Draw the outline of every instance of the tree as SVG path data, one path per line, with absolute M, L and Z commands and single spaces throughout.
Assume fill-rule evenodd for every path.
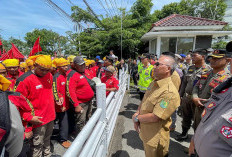
M 222 20 L 225 13 L 226 7 L 227 7 L 225 2 L 223 1 L 225 0 L 206 0 L 208 1 L 202 0 L 181 0 L 181 2 L 177 3 L 171 3 L 167 5 L 163 6 L 163 7 L 161 10 L 157 10 L 151 15 L 154 16 L 159 20 L 168 16 L 172 14 L 177 14 L 193 16 L 198 17 L 206 18 L 216 20 Z
M 48 54 L 53 55 L 55 51 L 59 51 L 61 47 L 65 45 L 67 42 L 67 40 L 65 40 L 61 41 L 62 38 L 66 38 L 65 37 L 61 37 L 58 33 L 51 31 L 53 30 L 41 29 L 36 29 L 31 32 L 26 33 L 25 39 L 27 43 L 27 45 L 31 48 L 32 48 L 34 43 L 39 36 L 40 36 L 40 44 L 43 52 L 41 53 L 45 54 Z

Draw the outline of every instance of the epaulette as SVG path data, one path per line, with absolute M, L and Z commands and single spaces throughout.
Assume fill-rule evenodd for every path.
M 217 73 L 220 75 L 223 75 L 225 72 L 225 70 L 223 70 Z
M 216 87 L 213 91 L 213 92 L 218 93 L 219 93 L 228 88 L 232 86 L 232 77 L 229 78 L 225 81 Z
M 201 76 L 201 78 L 205 79 L 208 78 L 209 74 L 210 76 L 211 71 L 206 71 L 208 72 L 203 72 Z
M 195 68 L 195 66 L 190 66 L 188 69 L 189 74 L 190 73 L 194 72 Z

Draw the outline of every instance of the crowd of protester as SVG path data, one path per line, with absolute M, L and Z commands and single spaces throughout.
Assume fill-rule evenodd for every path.
M 81 131 L 93 113 L 93 109 L 96 105 L 95 101 L 96 84 L 101 83 L 105 83 L 106 87 L 106 97 L 111 91 L 115 91 L 119 90 L 118 71 L 126 68 L 123 58 L 119 63 L 117 55 L 116 57 L 111 50 L 110 55 L 103 58 L 99 56 L 93 59 L 89 59 L 78 56 L 71 55 L 66 58 L 54 58 L 48 55 L 36 55 L 28 57 L 25 61 L 20 63 L 18 59 L 7 59 L 0 63 L 0 96 L 1 102 L 0 125 L 0 152 L 1 156 L 20 157 L 24 157 L 28 156 L 33 157 L 51 156 L 51 137 L 59 142 L 64 148 L 68 149 L 72 141 Z
M 174 132 L 176 128 L 176 122 L 177 114 L 181 116 L 182 120 L 182 132 L 174 138 L 178 141 L 187 141 L 189 137 L 188 132 L 192 125 L 195 134 L 191 139 L 189 149 L 182 150 L 190 156 L 210 157 L 227 156 L 232 156 L 232 120 L 231 93 L 232 79 L 231 74 L 232 42 L 229 42 L 224 49 L 207 49 L 199 48 L 184 54 L 175 54 L 171 52 L 163 52 L 157 60 L 157 56 L 147 53 L 142 54 L 137 60 L 133 60 L 129 65 L 130 72 L 133 79 L 134 85 L 139 93 L 141 102 L 136 112 L 132 117 L 135 129 L 139 134 L 144 146 L 146 157 L 159 157 L 168 156 L 169 152 L 170 132 Z
M 117 91 L 119 87 L 119 83 L 118 78 L 120 69 L 128 70 L 133 80 L 134 86 L 137 90 L 140 97 L 141 103 L 137 111 L 132 117 L 136 131 L 138 131 L 143 142 L 145 151 L 147 157 L 153 156 L 167 156 L 169 148 L 169 136 L 170 131 L 175 131 L 176 126 L 175 124 L 178 113 L 182 118 L 182 132 L 176 138 L 177 141 L 184 141 L 188 139 L 188 132 L 191 126 L 193 127 L 195 134 L 191 140 L 190 146 L 188 151 L 189 155 L 196 154 L 200 156 L 209 156 L 214 153 L 217 155 L 221 153 L 232 154 L 232 114 L 229 95 L 232 80 L 230 67 L 232 47 L 232 41 L 227 45 L 226 50 L 210 50 L 199 48 L 185 54 L 175 54 L 171 52 L 163 52 L 159 58 L 154 54 L 144 53 L 136 59 L 128 59 L 126 64 L 124 59 L 119 60 L 111 50 L 109 55 L 102 58 L 99 55 L 92 59 L 88 59 L 81 56 L 75 56 L 71 55 L 66 58 L 54 58 L 48 55 L 39 55 L 31 56 L 24 61 L 20 63 L 18 59 L 7 59 L 0 63 L 0 95 L 1 99 L 0 130 L 0 148 L 1 156 L 16 156 L 23 157 L 30 156 L 34 157 L 51 156 L 51 137 L 56 137 L 55 139 L 66 149 L 70 147 L 72 140 L 70 137 L 76 137 L 84 127 L 86 123 L 92 115 L 96 105 L 94 100 L 96 89 L 96 84 L 100 82 L 106 84 L 106 97 L 113 91 Z M 210 137 L 205 135 L 213 136 L 211 143 L 199 146 L 205 139 Z M 221 103 L 228 106 L 216 112 L 212 112 L 223 106 L 217 107 Z M 221 118 L 217 122 L 210 120 L 217 116 Z M 208 126 L 220 130 L 207 130 Z M 228 99 L 224 99 L 227 95 Z M 218 149 L 223 147 L 226 149 Z

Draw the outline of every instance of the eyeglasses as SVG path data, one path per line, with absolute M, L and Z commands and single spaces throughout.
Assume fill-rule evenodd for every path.
M 170 67 L 170 65 L 159 63 L 161 62 L 157 62 L 154 64 L 157 68 L 159 65 L 165 65 Z

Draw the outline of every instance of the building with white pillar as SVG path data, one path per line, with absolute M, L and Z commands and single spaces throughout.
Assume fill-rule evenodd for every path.
M 177 53 L 187 54 L 191 50 L 198 48 L 210 48 L 213 38 L 227 35 L 232 34 L 232 31 L 222 31 L 222 28 L 228 23 L 222 21 L 212 20 L 208 19 L 189 16 L 176 14 L 173 14 L 153 24 L 149 32 L 148 32 L 141 37 L 142 41 L 149 42 L 149 53 L 155 54 L 159 57 L 161 53 L 167 51 Z

